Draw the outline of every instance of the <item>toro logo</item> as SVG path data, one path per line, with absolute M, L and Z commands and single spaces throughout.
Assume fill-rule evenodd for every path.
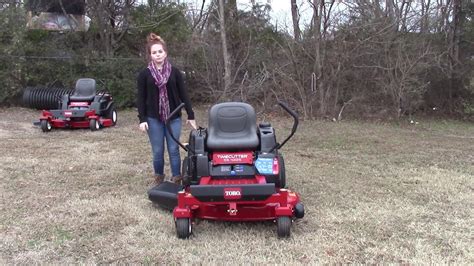
M 224 188 L 224 199 L 228 200 L 239 199 L 242 197 L 241 188 Z

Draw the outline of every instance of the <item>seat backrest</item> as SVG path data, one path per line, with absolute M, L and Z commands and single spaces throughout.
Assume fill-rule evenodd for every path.
M 259 139 L 257 133 L 256 116 L 254 108 L 250 104 L 239 102 L 227 102 L 213 105 L 209 112 L 209 121 L 207 141 L 207 148 L 220 151 L 232 151 L 256 149 L 259 144 Z
M 75 96 L 86 97 L 90 97 L 95 96 L 96 92 L 96 82 L 94 79 L 88 78 L 81 78 L 76 81 L 76 83 L 75 90 L 73 95 Z

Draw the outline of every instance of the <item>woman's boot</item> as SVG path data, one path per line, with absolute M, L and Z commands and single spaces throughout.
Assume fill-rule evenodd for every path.
M 172 177 L 171 181 L 179 185 L 183 184 L 182 183 L 182 179 L 183 180 L 182 176 L 178 175 L 180 176 L 176 176 Z
M 154 185 L 158 185 L 162 183 L 163 183 L 165 176 L 166 175 L 155 175 Z

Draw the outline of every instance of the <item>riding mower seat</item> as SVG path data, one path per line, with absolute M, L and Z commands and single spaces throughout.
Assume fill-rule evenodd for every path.
M 209 110 L 209 123 L 207 141 L 207 149 L 215 151 L 255 150 L 259 145 L 259 138 L 257 134 L 256 120 L 256 116 L 254 108 L 248 104 L 236 102 L 216 104 Z
M 96 82 L 94 79 L 88 78 L 81 78 L 83 79 L 78 79 L 76 82 L 75 89 L 74 93 L 68 98 L 72 102 L 89 102 L 93 101 L 95 96 L 96 96 Z

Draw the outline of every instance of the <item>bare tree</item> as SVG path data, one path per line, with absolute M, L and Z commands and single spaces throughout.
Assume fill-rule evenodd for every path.
M 449 59 L 448 63 L 449 67 L 449 75 L 450 85 L 448 89 L 449 111 L 453 113 L 453 94 L 455 90 L 455 86 L 459 79 L 460 66 L 461 64 L 459 55 L 461 36 L 463 29 L 462 4 L 462 0 L 453 0 L 452 7 L 452 21 L 449 33 L 448 34 L 448 47 Z
M 429 67 L 431 59 L 433 56 L 430 45 L 426 44 L 410 44 L 405 40 L 401 39 L 395 46 L 391 55 L 385 59 L 386 65 L 382 68 L 383 80 L 380 85 L 387 93 L 391 97 L 393 106 L 398 119 L 404 114 L 409 115 L 411 120 L 411 115 L 421 103 L 421 98 L 428 84 L 422 75 Z
M 421 33 L 425 33 L 429 32 L 429 20 L 430 12 L 431 0 L 422 0 L 421 3 L 421 12 L 420 31 Z
M 202 25 L 206 22 L 203 23 L 202 21 L 207 19 L 206 15 L 205 17 L 204 14 L 204 10 L 206 1 L 204 0 L 202 0 L 202 3 L 200 8 L 198 17 L 197 18 L 193 20 L 193 24 L 192 28 L 193 32 L 198 26 L 198 25 Z M 201 27 L 201 31 L 199 32 L 202 32 L 203 27 Z
M 296 1 L 297 0 L 291 0 L 291 8 L 293 27 L 294 37 L 296 41 L 299 41 L 301 38 L 301 33 L 299 25 L 299 16 L 298 7 Z
M 224 90 L 222 94 L 221 98 L 226 99 L 227 95 L 227 91 L 228 92 L 231 85 L 231 66 L 230 57 L 229 53 L 227 49 L 226 28 L 225 27 L 224 0 L 219 0 L 219 17 L 220 33 L 221 39 L 222 49 L 224 64 Z
M 312 0 L 311 5 L 313 10 L 312 27 L 312 34 L 314 42 L 314 57 L 313 72 L 316 76 L 314 90 L 318 91 L 319 95 L 319 115 L 324 116 L 327 111 L 327 102 L 329 90 L 325 83 L 323 68 L 325 60 L 325 54 L 326 50 L 324 46 L 325 37 L 327 34 L 331 12 L 333 6 L 335 2 L 334 0 L 328 2 L 326 7 L 326 0 Z
M 135 0 L 123 0 L 119 1 L 105 0 L 89 0 L 88 2 L 89 14 L 91 14 L 92 18 L 97 25 L 98 29 L 98 34 L 100 38 L 100 44 L 102 47 L 102 52 L 104 55 L 109 57 L 114 55 L 116 49 L 126 33 L 129 27 L 128 21 L 131 9 L 135 5 Z

